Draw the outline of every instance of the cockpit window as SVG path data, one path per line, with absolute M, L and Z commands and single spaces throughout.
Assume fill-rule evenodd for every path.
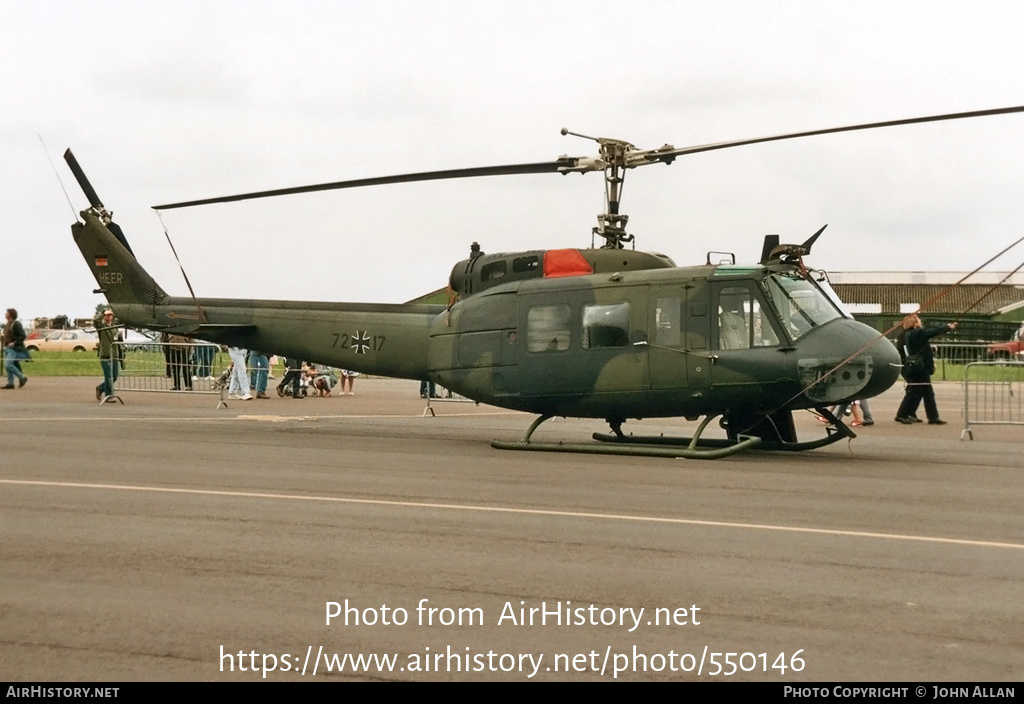
M 806 279 L 794 274 L 774 274 L 765 279 L 766 294 L 777 310 L 790 335 L 794 340 L 799 338 L 814 328 L 842 316 L 840 311 L 819 289 Z

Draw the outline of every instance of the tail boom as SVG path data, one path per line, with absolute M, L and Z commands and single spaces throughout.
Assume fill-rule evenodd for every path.
M 96 292 L 104 294 L 120 322 L 136 327 L 183 335 L 212 342 L 243 347 L 361 372 L 410 379 L 422 379 L 427 377 L 427 351 L 431 324 L 444 312 L 444 306 L 416 304 L 372 304 L 177 297 L 167 295 L 112 231 L 116 226 L 103 211 L 94 208 L 81 213 L 85 222 L 72 225 L 72 234 L 99 286 Z

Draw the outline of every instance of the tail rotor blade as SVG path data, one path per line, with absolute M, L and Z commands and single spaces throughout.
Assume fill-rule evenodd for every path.
M 93 208 L 104 208 L 96 192 L 91 185 L 69 147 L 64 154 L 64 158 L 91 205 Z

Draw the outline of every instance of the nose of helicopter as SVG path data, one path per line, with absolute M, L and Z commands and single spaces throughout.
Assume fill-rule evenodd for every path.
M 870 356 L 873 362 L 873 370 L 861 395 L 866 398 L 876 396 L 886 391 L 899 379 L 902 361 L 894 344 L 884 337 L 880 336 L 876 330 L 856 321 L 844 321 L 853 326 L 857 326 L 862 334 L 867 338 L 864 344 L 870 344 L 866 350 L 861 354 Z
M 803 337 L 798 364 L 800 379 L 808 399 L 817 404 L 828 404 L 877 396 L 891 387 L 899 377 L 901 360 L 895 346 L 870 326 L 848 319 L 837 319 Z

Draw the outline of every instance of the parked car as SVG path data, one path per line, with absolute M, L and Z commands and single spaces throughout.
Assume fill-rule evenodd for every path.
M 159 349 L 158 342 L 159 334 L 149 331 L 142 331 L 131 328 L 126 328 L 122 333 L 125 346 L 129 351 L 155 351 Z
M 29 352 L 44 351 L 71 351 L 76 352 L 97 351 L 99 343 L 98 337 L 81 329 L 54 331 L 44 338 L 26 339 L 26 348 Z
M 998 359 L 1019 359 L 1024 360 L 1024 325 L 1022 325 L 1014 334 L 1009 341 L 1005 342 L 991 344 L 987 348 L 988 356 Z
M 128 351 L 155 351 L 159 349 L 158 340 L 160 334 L 152 331 L 132 328 L 124 326 L 119 326 L 116 339 L 124 344 L 124 348 Z M 98 338 L 98 334 L 94 327 L 87 327 L 83 329 L 86 334 Z
M 44 338 L 53 333 L 57 331 L 47 328 L 37 328 L 28 333 L 26 337 L 26 342 L 30 340 L 39 339 Z

